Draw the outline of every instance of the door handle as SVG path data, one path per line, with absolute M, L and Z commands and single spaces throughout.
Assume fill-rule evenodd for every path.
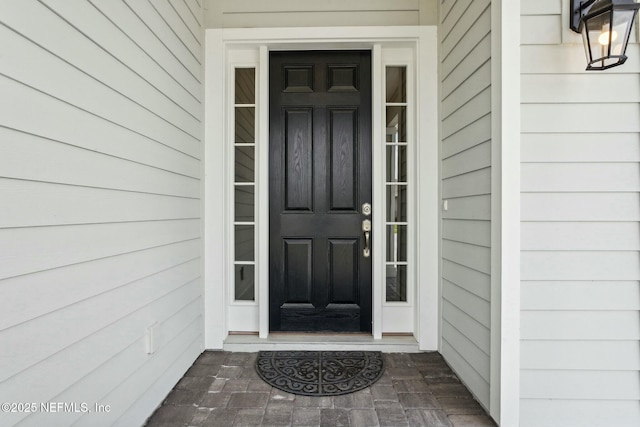
M 362 223 L 362 227 L 364 234 L 364 238 L 365 240 L 364 245 L 363 256 L 366 258 L 370 257 L 370 241 L 371 225 L 371 221 L 367 219 L 365 219 Z

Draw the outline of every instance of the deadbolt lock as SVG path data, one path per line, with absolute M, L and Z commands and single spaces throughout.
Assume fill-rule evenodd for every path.
M 362 213 L 366 216 L 370 216 L 372 212 L 372 209 L 371 204 L 367 203 L 364 203 L 362 206 Z

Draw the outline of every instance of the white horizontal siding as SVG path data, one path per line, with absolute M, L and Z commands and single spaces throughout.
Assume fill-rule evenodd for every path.
M 521 390 L 521 397 L 534 399 L 547 398 L 556 399 L 569 398 L 589 400 L 640 400 L 640 382 L 638 382 L 637 375 L 628 375 L 632 372 L 618 371 L 533 371 L 523 370 L 521 379 L 522 383 Z
M 490 276 L 487 274 L 463 265 L 447 260 L 443 260 L 442 268 L 443 270 L 443 274 L 449 282 L 458 286 L 458 287 L 467 291 L 486 301 L 490 301 Z
M 490 62 L 484 62 L 474 73 L 465 80 L 461 82 L 455 82 L 451 81 L 451 86 L 456 84 L 455 90 L 460 93 L 460 96 L 446 96 L 442 102 L 442 116 L 447 117 L 467 103 L 471 98 L 476 96 L 478 90 L 489 87 L 491 69 Z M 447 95 L 451 95 L 452 91 L 447 93 Z
M 447 330 L 452 330 L 454 334 L 462 334 L 461 337 L 473 344 L 472 352 L 476 353 L 483 361 L 482 369 L 484 377 L 488 372 L 488 365 L 484 365 L 488 360 L 490 349 L 488 345 L 490 341 L 490 329 L 481 324 L 468 314 L 449 302 L 445 302 L 442 307 L 443 315 L 449 320 L 446 322 Z M 488 382 L 488 376 L 484 379 Z
M 478 54 L 488 53 L 484 51 L 485 45 L 479 43 L 490 33 L 490 12 L 489 1 L 483 0 L 476 3 L 486 6 L 481 15 L 474 17 L 477 19 L 471 23 L 471 27 L 464 29 L 460 34 L 460 39 L 452 46 L 450 51 L 441 51 L 442 71 L 442 75 L 446 77 L 469 55 L 477 49 L 481 50 Z
M 521 46 L 521 73 L 526 74 L 580 74 L 585 71 L 586 65 L 584 48 L 577 39 L 576 43 L 557 45 L 527 45 Z M 640 44 L 632 44 L 630 43 L 627 50 L 628 61 L 621 67 L 615 67 L 609 70 L 605 73 L 599 73 L 600 79 L 611 74 L 627 74 L 630 70 L 636 70 L 640 69 Z
M 271 27 L 312 27 L 335 26 L 350 26 L 354 25 L 369 26 L 400 25 L 419 25 L 419 11 L 415 10 L 407 11 L 357 11 L 358 18 L 354 20 L 354 12 L 315 11 L 311 12 L 284 11 L 269 13 L 224 13 L 223 18 L 224 26 L 232 28 Z
M 491 170 L 487 166 L 474 171 L 469 172 L 449 178 L 445 178 L 442 183 L 442 197 L 447 199 L 452 198 L 468 196 L 480 194 L 490 194 L 490 176 Z
M 479 368 L 474 367 L 471 363 L 473 356 L 462 355 L 456 350 L 462 346 L 458 344 L 454 347 L 443 335 L 441 346 L 441 353 L 449 365 L 454 368 L 456 373 L 465 383 L 470 390 L 480 402 L 489 401 L 489 385 L 478 371 Z
M 523 263 L 521 276 L 523 280 L 597 280 L 601 281 L 614 280 L 640 280 L 640 258 L 637 251 L 576 251 L 548 250 L 546 251 L 523 251 L 521 258 Z
M 13 227 L 39 226 L 61 224 L 80 224 L 110 222 L 141 221 L 196 218 L 200 216 L 200 199 L 174 196 L 115 190 L 21 180 L 7 179 L 0 179 L 0 191 L 3 195 L 3 204 L 0 208 L 4 228 Z
M 491 137 L 491 117 L 489 113 L 487 115 L 450 135 L 442 140 L 441 155 L 446 158 L 470 148 L 485 142 L 490 141 Z
M 524 310 L 522 314 L 522 325 L 521 334 L 523 340 L 569 340 L 573 339 L 580 340 L 640 340 L 640 315 L 637 310 L 596 310 L 562 311 L 558 310 L 548 311 L 542 310 L 532 311 Z
M 111 405 L 112 411 L 100 414 L 8 414 L 1 423 L 27 425 L 141 425 L 202 350 L 201 230 L 201 90 L 202 10 L 198 2 L 179 0 L 158 2 L 112 1 L 12 0 L 0 4 L 0 37 L 3 41 L 0 71 L 0 184 L 0 286 L 2 290 L 0 330 L 0 400 L 28 402 L 64 401 Z M 155 351 L 153 358 L 145 353 L 144 334 L 155 323 Z
M 520 24 L 520 41 L 522 45 L 545 45 L 558 44 L 562 42 L 561 23 L 561 15 L 552 14 L 550 15 L 540 15 L 522 16 Z
M 616 400 L 596 399 L 590 400 L 580 399 L 562 400 L 540 399 L 523 399 L 520 406 L 521 427 L 561 426 L 600 427 L 605 426 L 628 427 L 637 427 L 637 421 L 640 417 L 640 405 L 634 400 Z
M 640 132 L 640 103 L 618 103 L 594 102 L 587 104 L 582 103 L 554 104 L 522 104 L 522 131 L 526 133 L 538 133 L 543 132 L 556 133 L 635 133 Z
M 317 2 L 306 0 L 271 0 L 267 2 L 252 0 L 219 0 L 226 13 L 272 13 L 280 11 L 305 12 L 328 11 L 364 11 L 373 9 L 382 11 L 399 10 L 417 10 L 419 7 L 419 0 L 395 0 L 392 2 L 385 0 L 326 0 L 322 2 Z
M 442 174 L 443 178 L 447 178 L 456 177 L 466 173 L 476 171 L 490 167 L 491 161 L 491 143 L 488 141 L 464 151 L 443 159 L 442 164 Z
M 185 64 L 170 50 L 166 48 L 164 42 L 146 25 L 141 25 L 140 17 L 124 2 L 115 2 L 107 0 L 95 0 L 91 3 L 96 7 L 128 36 L 151 60 L 155 62 L 180 86 L 184 87 L 192 97 L 198 100 L 202 100 L 200 87 L 201 77 L 199 69 L 189 67 L 190 64 Z M 193 12 L 196 18 L 202 18 L 200 12 Z M 194 4 L 194 1 L 188 1 L 187 4 Z M 171 4 L 178 4 L 176 1 Z
M 431 25 L 436 23 L 436 10 L 437 4 L 435 0 L 328 0 L 319 2 L 311 0 L 272 0 L 268 1 L 252 0 L 207 1 L 205 22 L 206 28 L 290 27 L 322 26 L 423 25 Z
M 530 133 L 521 135 L 521 160 L 526 163 L 534 163 L 538 162 L 547 163 L 561 162 L 565 163 L 578 162 L 640 162 L 640 133 L 615 133 L 615 138 L 606 133 Z
M 27 13 L 26 18 L 18 9 L 7 4 L 1 9 L 4 21 L 7 26 L 52 54 L 62 59 L 98 80 L 107 84 L 115 90 L 149 108 L 185 109 L 195 117 L 199 117 L 199 102 L 172 79 L 165 77 L 165 73 L 142 52 L 105 17 L 87 2 L 76 5 L 61 0 L 53 11 L 40 2 L 28 1 L 21 8 Z M 53 31 L 64 38 L 65 43 L 58 43 L 56 39 L 50 36 Z M 83 10 L 88 16 L 78 16 L 76 10 Z M 43 54 L 40 60 L 44 61 L 49 57 Z M 123 45 L 113 43 L 114 40 L 121 41 Z M 38 26 L 33 25 L 34 21 L 40 22 Z M 175 112 L 173 120 L 179 117 Z M 101 87 L 96 85 L 95 91 Z M 107 43 L 104 47 L 101 42 Z
M 490 195 L 474 195 L 472 196 L 460 197 L 448 199 L 448 210 L 443 212 L 443 218 L 448 219 L 473 220 L 484 220 L 489 221 L 491 214 L 491 199 Z
M 490 15 L 487 14 L 488 8 L 490 4 L 490 0 L 479 0 L 472 2 L 462 2 L 456 1 L 447 17 L 441 22 L 441 40 L 443 59 L 452 56 L 458 56 L 466 52 L 466 46 L 474 45 L 479 39 L 474 42 L 466 41 L 477 32 L 484 35 L 487 34 L 487 27 L 486 23 Z
M 479 120 L 488 118 L 487 117 L 486 105 L 490 103 L 491 93 L 490 88 L 486 87 L 483 91 L 472 97 L 459 108 L 451 113 L 452 114 L 443 117 L 442 133 L 445 138 L 450 136 L 459 130 Z
M 490 273 L 490 268 L 487 267 L 490 265 L 490 248 L 469 244 L 447 240 L 443 240 L 442 250 L 443 258 L 456 263 L 467 266 L 475 270 L 488 274 Z
M 200 292 L 197 285 L 198 271 L 192 269 L 191 274 L 184 277 L 192 279 L 184 283 L 174 280 L 170 282 L 165 279 L 168 273 L 164 272 L 118 288 L 99 297 L 88 299 L 12 327 L 3 333 L 3 341 L 8 344 L 4 352 L 9 361 L 3 368 L 3 381 L 13 377 L 36 364 L 45 360 L 51 355 L 64 350 L 118 320 L 132 314 L 148 319 L 173 310 L 175 302 L 189 303 L 198 298 Z M 37 348 L 29 345 L 36 334 L 40 335 Z M 76 322 L 73 328 L 67 326 L 75 319 L 82 319 L 82 322 Z M 63 335 L 55 332 L 62 328 L 66 329 Z M 157 299 L 159 304 L 153 304 Z M 139 328 L 133 328 L 133 333 Z
M 456 343 L 456 348 L 460 354 L 464 354 L 464 358 L 482 379 L 484 383 L 489 384 L 490 367 L 489 365 L 490 361 L 488 353 L 480 348 L 478 341 L 480 341 L 488 335 L 487 330 L 483 335 L 474 336 L 466 335 L 475 328 L 471 327 L 466 328 L 466 334 L 461 331 L 465 329 L 458 329 L 461 325 L 457 327 L 453 324 L 456 320 L 460 320 L 463 327 L 468 323 L 464 319 L 455 319 L 455 316 L 450 324 L 448 320 L 443 320 L 442 331 L 444 338 L 448 342 L 452 341 Z M 475 340 L 470 339 L 475 337 Z
M 522 309 L 528 310 L 640 310 L 640 281 L 577 281 L 522 281 Z
M 14 102 L 1 104 L 0 126 L 19 131 L 28 134 L 37 135 L 48 140 L 71 145 L 176 172 L 189 176 L 194 176 L 194 171 L 198 170 L 199 161 L 197 156 L 198 146 L 191 144 L 180 147 L 191 152 L 183 152 L 172 140 L 165 144 L 71 105 L 17 82 L 0 76 L 0 86 L 5 95 Z
M 640 242 L 638 238 L 640 234 L 640 224 L 636 222 L 527 222 L 522 224 L 521 230 L 523 239 L 522 249 L 531 251 L 538 250 L 546 251 L 560 250 L 595 251 L 600 250 L 623 251 L 640 251 Z
M 640 165 L 636 162 L 597 163 L 533 163 L 523 164 L 521 170 L 521 191 L 530 192 L 637 192 L 640 188 Z
M 176 171 L 168 171 L 158 167 L 149 165 L 80 147 L 61 143 L 10 129 L 0 127 L 0 137 L 3 141 L 3 155 L 0 159 L 0 169 L 4 178 L 23 179 L 61 184 L 76 185 L 106 189 L 115 189 L 134 192 L 169 195 L 195 198 L 199 197 L 200 183 L 197 176 L 188 176 Z M 119 170 L 118 174 L 114 176 L 113 170 Z
M 488 221 L 474 220 L 464 220 L 444 219 L 442 225 L 442 236 L 448 240 L 465 243 L 468 243 L 486 247 L 490 246 L 490 224 Z
M 562 0 L 538 0 L 534 2 L 523 0 L 520 1 L 521 7 L 521 15 L 525 16 L 538 15 L 560 15 L 562 11 Z
M 192 240 L 184 242 L 171 244 L 107 257 L 14 277 L 3 282 L 12 284 L 11 292 L 7 290 L 7 298 L 2 300 L 2 307 L 7 316 L 3 316 L 2 328 L 4 329 L 87 299 L 96 294 L 101 294 L 160 272 L 174 268 L 199 259 L 198 240 Z M 92 287 L 86 286 L 87 281 L 91 281 Z M 130 267 L 125 269 L 121 268 L 122 264 Z
M 639 45 L 631 45 L 628 51 L 629 59 L 625 65 L 603 73 L 585 73 L 586 62 L 579 37 L 567 44 L 567 18 L 562 11 L 568 7 L 558 0 L 522 2 L 521 63 L 522 130 L 521 149 L 521 278 L 521 426 L 640 426 L 640 256 L 640 79 Z
M 468 291 L 462 287 L 458 286 L 451 282 L 445 280 L 443 283 L 443 287 L 442 294 L 446 301 L 454 305 L 474 319 L 474 321 L 488 328 L 490 327 L 490 316 L 486 313 L 490 305 L 489 301 L 482 299 L 475 293 Z
M 2 240 L 13 241 L 22 243 L 6 249 L 0 256 L 0 279 L 27 274 L 109 257 L 115 255 L 135 252 L 180 242 L 186 242 L 200 237 L 200 222 L 197 218 L 188 220 L 133 222 L 61 226 L 6 228 L 0 230 Z M 98 240 L 101 245 L 94 245 Z
M 599 102 L 616 103 L 640 102 L 640 83 L 634 74 L 592 74 L 531 74 L 523 75 L 521 80 L 522 86 L 521 98 L 523 103 L 554 103 L 560 100 L 564 103 L 592 103 L 596 95 Z
M 568 340 L 564 341 L 552 340 L 528 340 L 522 342 L 522 353 L 521 368 L 527 370 L 536 370 L 593 371 L 615 370 L 620 371 L 631 371 L 640 369 L 640 349 L 635 340 Z
M 625 192 L 616 193 L 610 192 L 586 193 L 523 193 L 521 198 L 522 206 L 522 221 L 624 221 L 624 222 L 640 220 L 640 198 L 637 193 Z
M 174 15 L 174 19 L 168 19 L 157 11 L 154 5 L 162 2 L 154 2 L 130 0 L 123 0 L 126 4 L 163 44 L 190 72 L 190 73 L 201 81 L 202 69 L 200 66 L 203 63 L 201 55 L 197 55 L 185 45 L 184 41 L 180 39 L 180 34 L 184 36 L 183 24 Z
M 441 194 L 448 207 L 442 211 L 442 347 L 442 353 L 447 361 L 484 406 L 489 407 L 490 353 L 491 186 L 491 2 L 487 0 L 470 2 L 449 0 L 440 6 L 441 144 Z

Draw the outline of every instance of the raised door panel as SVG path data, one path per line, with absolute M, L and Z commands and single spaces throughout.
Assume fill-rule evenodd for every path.
M 358 300 L 358 271 L 357 267 L 358 259 L 358 239 L 329 239 L 329 304 L 356 304 Z
M 286 139 L 285 143 L 286 159 L 285 164 L 286 210 L 301 210 L 312 211 L 313 189 L 313 148 L 312 125 L 312 109 L 286 109 L 285 114 L 285 131 Z
M 284 267 L 285 286 L 284 299 L 284 303 L 311 303 L 312 282 L 313 272 L 312 268 L 313 250 L 313 239 L 284 239 L 284 250 L 285 254 Z
M 331 173 L 331 210 L 356 210 L 357 166 L 356 162 L 357 144 L 357 109 L 331 109 L 329 113 L 330 117 L 330 125 Z

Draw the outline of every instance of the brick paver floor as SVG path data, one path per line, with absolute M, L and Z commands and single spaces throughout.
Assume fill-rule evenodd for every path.
M 243 353 L 207 351 L 200 356 L 147 422 L 147 427 L 264 426 L 369 426 L 494 427 L 494 423 L 450 369 L 439 353 L 398 353 L 384 354 L 385 372 L 381 379 L 367 389 L 348 395 L 328 397 L 296 396 L 271 387 L 259 378 L 254 367 L 257 353 Z

